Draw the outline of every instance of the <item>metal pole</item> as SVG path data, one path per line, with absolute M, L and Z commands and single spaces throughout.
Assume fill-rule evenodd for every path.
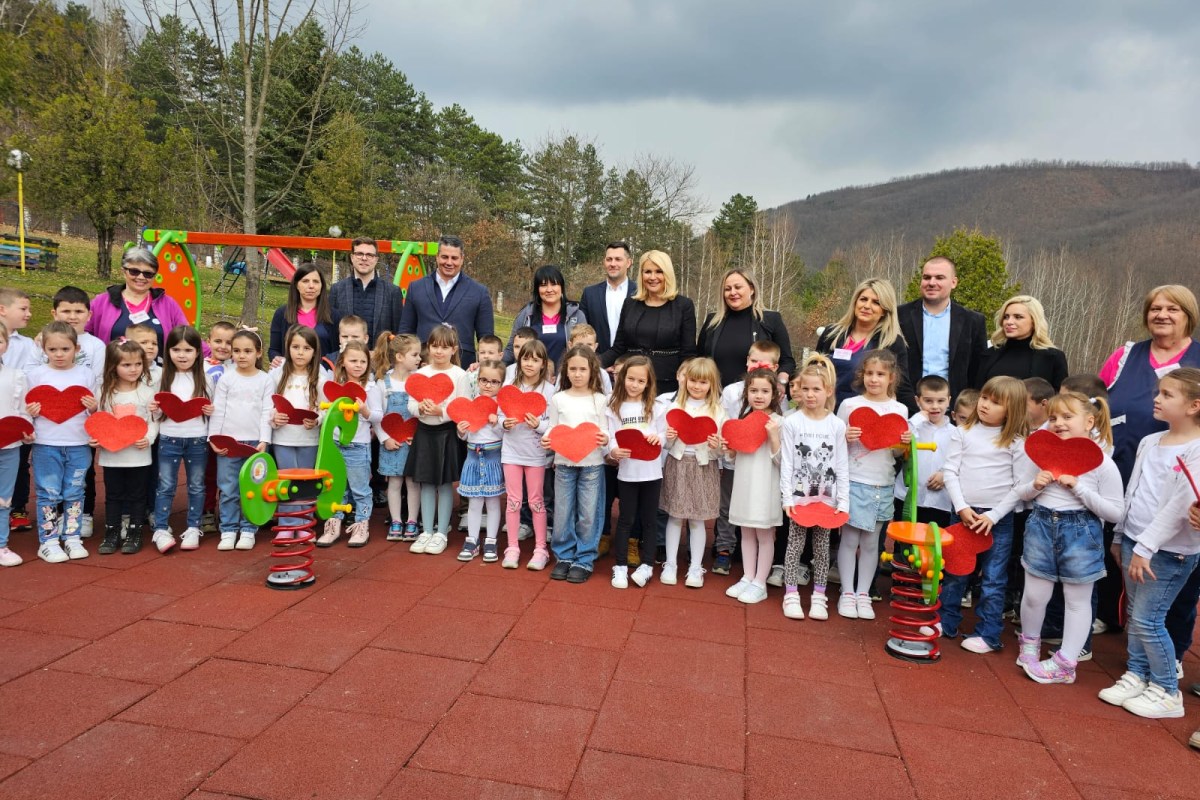
M 17 170 L 18 194 L 18 208 L 19 218 L 18 223 L 20 262 L 22 275 L 26 272 L 25 224 L 23 197 L 23 171 Z

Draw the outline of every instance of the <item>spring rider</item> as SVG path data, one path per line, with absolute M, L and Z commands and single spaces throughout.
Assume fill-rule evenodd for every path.
M 272 565 L 265 584 L 270 588 L 291 590 L 310 587 L 317 579 L 312 569 L 316 519 L 327 519 L 338 511 L 351 511 L 351 505 L 342 503 L 347 487 L 345 464 L 337 445 L 350 443 L 358 424 L 358 403 L 350 398 L 340 397 L 331 403 L 321 402 L 321 408 L 329 410 L 320 427 L 320 438 L 314 469 L 279 469 L 269 453 L 260 453 L 247 459 L 238 477 L 243 511 L 248 521 L 260 526 L 279 516 L 293 518 L 292 524 L 276 523 L 271 529 L 274 533 L 272 557 L 290 561 Z M 287 503 L 292 508 L 280 515 L 278 503 Z

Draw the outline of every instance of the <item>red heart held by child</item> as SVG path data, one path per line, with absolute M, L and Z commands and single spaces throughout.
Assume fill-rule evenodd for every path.
M 586 422 L 574 427 L 563 425 L 556 426 L 549 431 L 549 437 L 550 449 L 568 460 L 576 463 L 584 459 L 598 447 L 597 437 L 601 430 L 593 423 Z
M 401 444 L 411 443 L 418 425 L 418 420 L 415 416 L 406 421 L 401 414 L 393 412 L 384 415 L 380 423 L 381 429 L 393 440 Z
M 56 423 L 61 424 L 85 410 L 81 402 L 84 397 L 92 396 L 92 392 L 84 387 L 80 386 L 70 386 L 65 389 L 61 390 L 49 385 L 42 385 L 29 390 L 26 395 L 26 403 L 41 403 L 40 415 Z
M 641 431 L 633 428 L 624 428 L 616 432 L 615 437 L 616 442 L 619 447 L 630 450 L 630 458 L 636 460 L 650 461 L 658 458 L 661 453 L 661 445 L 651 445 Z
M 430 376 L 415 372 L 406 379 L 405 390 L 408 395 L 419 402 L 430 400 L 436 404 L 440 404 L 454 392 L 454 384 L 448 375 L 441 373 Z
M 447 406 L 446 413 L 449 418 L 456 423 L 467 422 L 470 432 L 477 432 L 488 423 L 489 417 L 497 413 L 497 405 L 494 398 L 486 396 L 481 396 L 472 400 L 462 397 L 456 398 Z
M 839 512 L 834 508 L 823 502 L 817 502 L 792 506 L 788 509 L 787 516 L 798 525 L 802 527 L 818 527 L 832 530 L 840 527 L 848 522 L 850 515 L 846 512 Z
M 365 403 L 367 398 L 365 389 L 362 385 L 352 382 L 344 383 L 338 383 L 334 381 L 329 381 L 323 385 L 323 392 L 327 400 L 331 403 L 342 397 Z
M 978 554 L 987 550 L 992 546 L 993 537 L 971 529 L 961 522 L 943 529 L 942 534 L 953 537 L 952 543 L 943 547 L 944 572 L 955 576 L 966 576 L 974 572 Z
M 233 458 L 246 458 L 252 456 L 258 452 L 256 448 L 242 443 L 232 437 L 227 435 L 218 434 L 210 437 L 209 440 L 211 445 L 216 448 L 226 450 L 224 457 Z
M 850 413 L 849 426 L 861 428 L 862 433 L 859 442 L 869 450 L 877 450 L 900 445 L 902 434 L 908 431 L 908 422 L 902 415 L 892 413 L 881 415 L 870 407 L 861 407 Z
M 766 413 L 760 410 L 755 410 L 742 419 L 731 419 L 726 421 L 722 427 L 722 436 L 731 450 L 742 453 L 754 453 L 767 439 L 766 425 L 771 419 Z
M 0 419 L 0 448 L 5 447 L 26 437 L 33 435 L 34 429 L 30 421 L 18 416 L 9 416 Z
M 104 449 L 113 452 L 123 450 L 146 436 L 148 429 L 147 423 L 141 416 L 131 415 L 119 417 L 105 411 L 97 411 L 89 416 L 85 423 L 86 432 Z
M 1049 430 L 1042 429 L 1036 431 L 1027 438 L 1024 446 L 1026 454 L 1040 469 L 1051 472 L 1056 479 L 1063 475 L 1081 476 L 1103 464 L 1103 452 L 1097 444 L 1088 438 L 1061 439 Z
M 545 412 L 547 408 L 547 402 L 545 396 L 539 391 L 521 391 L 517 386 L 507 385 L 500 389 L 497 396 L 498 404 L 505 417 L 524 421 L 527 414 L 531 414 L 539 419 Z
M 181 423 L 201 416 L 204 408 L 212 401 L 204 397 L 194 398 L 184 401 L 171 392 L 158 392 L 154 397 L 164 415 L 174 422 Z
M 302 425 L 306 419 L 317 419 L 319 414 L 307 409 L 298 409 L 284 396 L 277 394 L 272 394 L 272 401 L 277 412 L 288 416 L 288 424 L 293 425 Z
M 667 412 L 666 419 L 668 426 L 674 429 L 679 439 L 687 445 L 695 445 L 705 443 L 710 435 L 717 434 L 717 425 L 713 418 L 706 416 L 693 416 L 682 409 L 674 408 Z

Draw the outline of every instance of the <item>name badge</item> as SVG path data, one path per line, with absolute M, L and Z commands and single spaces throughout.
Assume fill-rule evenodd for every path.
M 558 328 L 557 324 L 544 324 L 542 327 L 543 334 L 552 335 L 556 334 Z
M 130 316 L 130 322 L 135 325 L 143 323 L 149 320 L 149 313 L 145 311 L 141 311 L 136 313 L 132 313 Z
M 1166 375 L 1176 370 L 1181 366 L 1177 363 L 1156 368 L 1155 371 L 1155 375 L 1160 379 Z
M 1110 426 L 1114 426 L 1126 423 L 1126 415 L 1121 415 L 1111 419 Z
M 836 348 L 833 352 L 832 358 L 835 360 L 848 361 L 852 359 L 852 351 L 845 348 Z

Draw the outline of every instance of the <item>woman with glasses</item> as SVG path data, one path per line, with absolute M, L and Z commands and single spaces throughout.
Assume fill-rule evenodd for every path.
M 91 317 L 84 329 L 105 342 L 120 340 L 130 326 L 145 323 L 154 329 L 158 339 L 159 353 L 163 352 L 165 334 L 177 326 L 189 324 L 177 302 L 161 288 L 154 287 L 158 266 L 157 258 L 149 249 L 135 246 L 125 251 L 121 263 L 124 285 L 114 285 L 94 297 L 91 304 Z
M 285 336 L 290 327 L 297 324 L 310 328 L 316 333 L 320 348 L 318 358 L 327 356 L 335 357 L 339 349 L 338 324 L 341 315 L 336 315 L 331 311 L 328 295 L 328 287 L 324 275 L 313 262 L 305 262 L 298 266 L 290 284 L 286 304 L 277 308 L 272 319 L 268 355 L 272 369 L 282 365 L 285 358 L 284 348 Z

